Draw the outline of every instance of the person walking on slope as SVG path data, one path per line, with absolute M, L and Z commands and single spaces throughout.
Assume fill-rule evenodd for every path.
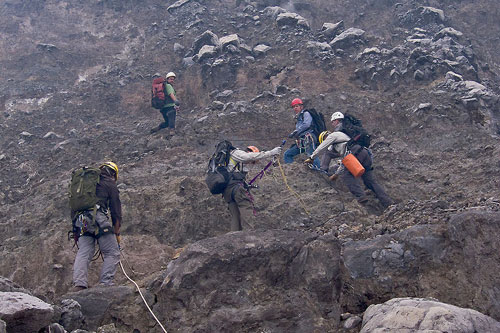
M 165 104 L 160 110 L 164 120 L 164 122 L 159 125 L 151 130 L 151 133 L 154 133 L 164 128 L 169 128 L 171 132 L 166 135 L 171 136 L 175 135 L 175 127 L 176 115 L 178 108 L 179 110 L 180 102 L 176 95 L 175 89 L 173 87 L 174 82 L 176 78 L 176 73 L 170 72 L 166 74 L 165 95 Z
M 296 124 L 295 129 L 288 137 L 295 139 L 295 143 L 288 149 L 284 152 L 284 161 L 286 164 L 293 163 L 294 157 L 302 153 L 307 153 L 309 156 L 314 150 L 316 145 L 317 139 L 314 133 L 313 123 L 313 119 L 308 110 L 304 108 L 302 100 L 298 98 L 292 99 L 291 106 L 295 113 Z M 320 168 L 320 163 L 319 158 L 315 158 L 313 164 L 316 168 Z
M 117 266 L 120 259 L 119 240 L 120 242 L 120 230 L 122 219 L 121 203 L 116 182 L 118 178 L 118 166 L 112 162 L 105 162 L 99 168 L 101 171 L 99 181 L 96 187 L 96 194 L 98 201 L 95 212 L 95 217 L 93 218 L 93 209 L 83 213 L 72 211 L 71 216 L 72 220 L 83 218 L 87 221 L 83 234 L 79 237 L 77 242 L 78 250 L 74 263 L 73 272 L 73 282 L 75 290 L 82 290 L 88 288 L 88 268 L 94 254 L 96 240 L 103 257 L 103 263 L 100 275 L 99 283 L 102 285 L 112 285 Z M 109 219 L 108 212 L 111 216 L 111 222 Z
M 253 198 L 249 190 L 250 188 L 245 181 L 248 171 L 243 164 L 252 162 L 281 154 L 282 147 L 276 147 L 269 151 L 260 151 L 254 146 L 249 146 L 246 151 L 234 147 L 230 152 L 230 157 L 227 167 L 230 177 L 228 184 L 223 193 L 224 200 L 228 203 L 228 207 L 231 217 L 231 231 L 237 231 L 254 227 L 252 221 L 254 215 L 254 211 Z
M 340 112 L 334 112 L 331 117 L 331 124 L 334 129 L 333 133 L 321 133 L 320 138 L 321 143 L 305 162 L 312 163 L 313 159 L 322 154 L 321 169 L 328 172 L 331 159 L 337 157 L 344 157 L 346 154 L 347 144 L 350 139 L 348 135 L 342 132 L 342 123 L 345 116 Z M 382 187 L 376 182 L 373 172 L 371 153 L 368 148 L 355 144 L 350 149 L 351 153 L 356 157 L 365 169 L 364 173 L 361 177 L 365 186 L 372 191 L 385 209 L 393 203 L 392 199 L 388 196 Z M 368 199 L 357 178 L 354 177 L 349 170 L 342 165 L 339 165 L 330 179 L 335 180 L 340 174 L 344 182 L 350 191 L 361 204 L 367 203 Z

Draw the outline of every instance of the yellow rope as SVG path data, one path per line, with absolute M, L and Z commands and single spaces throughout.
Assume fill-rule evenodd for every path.
M 292 189 L 288 184 L 285 174 L 278 158 L 277 162 L 280 169 L 281 174 L 284 182 L 286 186 L 291 193 L 296 196 L 299 202 L 307 215 L 310 216 L 310 214 L 306 208 L 305 204 L 297 192 Z

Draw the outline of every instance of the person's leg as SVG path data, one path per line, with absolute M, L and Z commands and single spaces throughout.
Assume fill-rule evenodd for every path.
M 234 199 L 239 209 L 240 215 L 240 224 L 242 229 L 254 229 L 255 224 L 254 221 L 255 217 L 254 212 L 253 198 L 249 192 L 242 186 L 239 186 L 234 192 Z
M 95 238 L 88 236 L 81 236 L 78 240 L 78 250 L 77 254 L 75 258 L 73 269 L 73 282 L 74 286 L 88 288 L 88 271 L 90 262 L 94 254 L 95 246 Z
M 290 148 L 286 150 L 283 156 L 284 162 L 284 163 L 288 164 L 293 162 L 295 156 L 297 156 L 300 152 L 300 151 L 296 144 L 293 144 Z
M 160 130 L 161 129 L 165 128 L 169 126 L 169 119 L 167 114 L 169 109 L 165 108 L 164 108 L 160 110 L 160 111 L 164 120 L 159 126 Z
M 167 114 L 168 122 L 168 127 L 171 129 L 172 133 L 175 128 L 176 115 L 176 111 L 175 108 L 172 108 L 168 110 Z
M 240 212 L 237 203 L 233 201 L 228 204 L 228 207 L 231 217 L 230 231 L 238 231 L 242 230 L 242 228 L 240 218 Z
M 236 191 L 236 187 L 241 186 L 238 184 L 232 184 L 227 186 L 223 193 L 223 198 L 228 204 L 228 209 L 231 216 L 230 229 L 232 231 L 237 231 L 242 230 L 240 216 L 240 211 L 237 204 L 234 199 L 234 192 Z
M 332 158 L 331 154 L 329 154 L 329 151 L 327 151 L 321 155 L 320 164 L 320 169 L 325 172 L 328 173 L 330 163 Z
M 119 262 L 120 258 L 120 253 L 118 245 L 115 234 L 109 233 L 102 236 L 98 238 L 98 242 L 103 258 L 103 263 L 101 271 L 99 283 L 103 285 L 112 285 L 117 266 Z
M 348 188 L 350 192 L 354 195 L 358 202 L 362 202 L 366 201 L 366 196 L 357 179 L 346 169 L 342 172 L 342 177 L 343 181 Z
M 384 189 L 377 183 L 374 177 L 373 172 L 372 170 L 366 170 L 362 177 L 362 179 L 366 187 L 372 191 L 373 191 L 377 198 L 380 202 L 384 208 L 386 208 L 391 205 L 393 204 L 393 203 L 392 199 L 388 196 Z

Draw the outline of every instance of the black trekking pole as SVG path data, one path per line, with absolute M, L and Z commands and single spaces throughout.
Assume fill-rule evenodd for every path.
M 274 157 L 273 158 L 256 176 L 247 184 L 252 185 L 257 179 L 261 179 L 269 167 L 275 162 Z M 281 143 L 280 147 L 283 147 L 286 142 L 286 140 L 283 140 L 282 145 Z

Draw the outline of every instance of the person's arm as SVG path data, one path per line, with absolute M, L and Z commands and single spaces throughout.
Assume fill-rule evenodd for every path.
M 347 135 L 342 132 L 334 132 L 327 136 L 327 137 L 316 149 L 311 155 L 310 158 L 313 159 L 326 149 L 328 147 L 333 144 L 350 141 L 350 139 Z
M 250 162 L 262 159 L 276 155 L 280 155 L 282 148 L 280 147 L 275 147 L 275 148 L 269 151 L 253 152 L 247 152 L 240 149 L 236 149 L 231 152 L 231 157 L 237 162 L 243 163 Z
M 114 230 L 114 233 L 119 236 L 120 235 L 121 221 L 120 219 L 115 219 L 115 222 L 113 226 Z
M 119 196 L 119 191 L 115 183 L 114 186 L 110 186 L 109 191 L 109 207 L 112 221 L 115 233 L 115 234 L 119 234 L 121 226 L 122 218 L 121 202 Z

